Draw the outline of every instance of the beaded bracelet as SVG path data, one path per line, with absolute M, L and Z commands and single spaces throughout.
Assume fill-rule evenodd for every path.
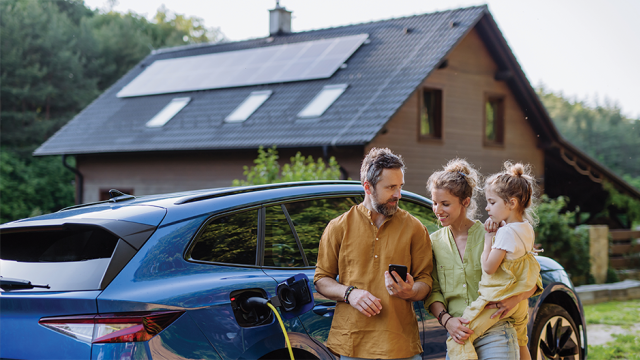
M 353 286 L 349 286 L 347 290 L 345 292 L 344 299 L 343 299 L 345 303 L 349 304 L 349 302 L 348 298 L 351 292 L 355 289 L 357 289 L 357 287 Z

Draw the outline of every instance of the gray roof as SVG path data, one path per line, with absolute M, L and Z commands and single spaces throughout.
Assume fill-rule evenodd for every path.
M 149 55 L 36 150 L 34 155 L 75 154 L 122 152 L 255 148 L 259 146 L 302 147 L 330 145 L 362 145 L 371 141 L 421 83 L 446 57 L 455 46 L 488 11 L 486 5 L 428 14 L 237 42 L 188 46 L 157 51 Z M 360 34 L 369 34 L 369 42 L 362 45 L 346 62 L 347 66 L 336 71 L 330 78 L 295 82 L 125 98 L 119 98 L 115 95 L 155 60 L 224 52 Z M 348 88 L 320 118 L 309 120 L 298 119 L 297 115 L 325 85 L 348 83 Z M 241 123 L 227 123 L 223 120 L 254 90 L 272 90 L 273 94 L 249 119 Z M 174 98 L 184 96 L 191 97 L 191 102 L 162 128 L 149 128 L 144 125 Z

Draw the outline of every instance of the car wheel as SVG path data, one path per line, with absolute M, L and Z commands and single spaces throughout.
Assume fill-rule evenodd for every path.
M 581 351 L 580 337 L 579 330 L 572 318 L 566 310 L 560 306 L 553 304 L 543 304 L 538 312 L 534 323 L 530 341 L 530 350 L 532 359 L 542 360 L 549 359 L 557 359 L 572 360 L 583 359 L 583 355 Z

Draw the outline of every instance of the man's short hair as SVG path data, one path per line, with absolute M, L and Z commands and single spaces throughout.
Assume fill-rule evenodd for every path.
M 405 168 L 406 168 L 402 157 L 391 152 L 391 150 L 387 148 L 372 148 L 363 160 L 360 172 L 360 177 L 362 185 L 367 181 L 375 188 L 380 179 L 383 169 L 401 169 L 404 174 Z

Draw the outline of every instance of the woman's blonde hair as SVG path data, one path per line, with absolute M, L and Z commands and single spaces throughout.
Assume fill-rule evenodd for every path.
M 539 189 L 536 181 L 529 164 L 513 163 L 507 160 L 503 166 L 503 171 L 492 175 L 486 180 L 485 189 L 494 192 L 508 204 L 510 198 L 515 198 L 518 202 L 517 210 L 520 211 L 524 219 L 528 221 L 534 228 L 538 222 L 538 218 L 535 211 Z
M 473 219 L 478 208 L 476 199 L 478 195 L 483 189 L 479 186 L 482 177 L 480 173 L 469 163 L 464 159 L 456 158 L 449 161 L 447 165 L 443 166 L 443 170 L 435 172 L 430 176 L 427 182 L 427 192 L 437 189 L 441 189 L 449 191 L 452 195 L 457 197 L 461 203 L 467 198 L 471 199 L 470 205 L 467 208 L 467 218 Z

